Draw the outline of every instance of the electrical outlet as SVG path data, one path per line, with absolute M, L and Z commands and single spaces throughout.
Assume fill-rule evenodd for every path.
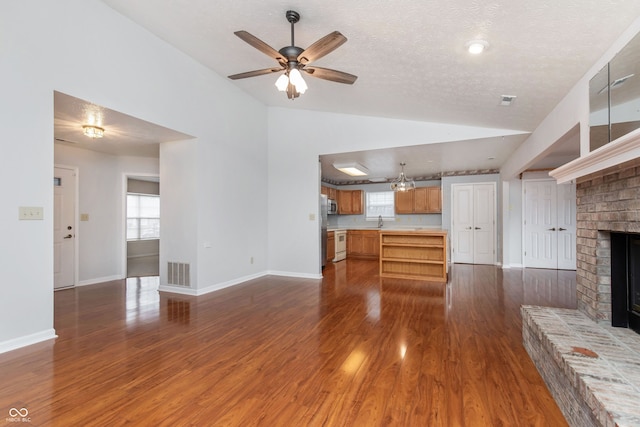
M 315 214 L 311 213 L 309 215 L 309 220 L 311 221 L 315 221 Z
M 19 220 L 43 220 L 43 207 L 24 207 L 20 206 L 19 209 Z
M 89 221 L 89 214 L 87 213 L 81 213 L 80 216 L 80 221 Z

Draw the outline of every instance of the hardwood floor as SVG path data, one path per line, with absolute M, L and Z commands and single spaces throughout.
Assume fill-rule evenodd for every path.
M 136 279 L 55 292 L 55 326 L 59 339 L 0 355 L 0 410 L 6 418 L 10 408 L 26 408 L 33 425 L 160 425 L 371 426 L 384 425 L 429 426 L 560 426 L 567 425 L 522 345 L 520 304 L 576 307 L 575 272 L 544 270 L 501 270 L 491 266 L 454 265 L 449 285 L 378 278 L 378 261 L 348 260 L 326 267 L 323 281 L 269 276 L 196 298 L 157 293 L 154 280 Z

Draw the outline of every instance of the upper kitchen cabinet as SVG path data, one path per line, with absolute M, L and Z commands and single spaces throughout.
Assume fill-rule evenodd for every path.
M 395 193 L 395 210 L 396 214 L 416 214 L 437 213 L 441 213 L 442 209 L 441 195 L 441 191 L 440 187 L 418 187 L 413 190 Z
M 363 214 L 363 190 L 337 190 L 337 194 L 338 214 L 349 214 L 353 215 L 358 214 Z
M 337 190 L 334 188 L 323 186 L 321 186 L 321 194 L 326 195 L 329 199 L 336 200 L 337 198 Z

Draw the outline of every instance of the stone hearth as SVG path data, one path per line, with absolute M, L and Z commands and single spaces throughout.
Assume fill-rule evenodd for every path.
M 550 391 L 570 425 L 583 427 L 592 426 L 640 426 L 640 341 L 637 334 L 630 329 L 613 327 L 595 323 L 582 312 L 575 310 L 543 307 L 523 306 L 523 343 Z

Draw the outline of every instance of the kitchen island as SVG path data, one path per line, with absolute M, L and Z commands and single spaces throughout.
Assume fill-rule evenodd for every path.
M 447 234 L 446 230 L 412 229 L 406 230 L 380 230 L 380 269 L 379 273 L 381 278 L 394 278 L 423 280 L 446 283 L 447 279 Z

